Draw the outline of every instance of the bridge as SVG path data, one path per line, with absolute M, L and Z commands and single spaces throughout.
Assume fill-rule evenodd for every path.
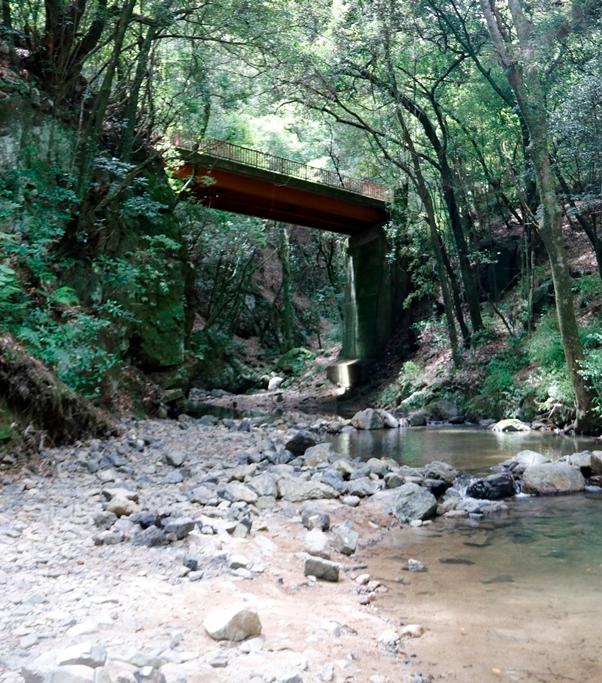
M 176 135 L 173 142 L 181 161 L 174 175 L 187 183 L 198 200 L 211 208 L 348 235 L 348 260 L 341 360 L 327 372 L 332 380 L 348 386 L 362 380 L 369 362 L 381 355 L 390 336 L 403 298 L 392 298 L 392 274 L 386 258 L 387 246 L 383 226 L 388 220 L 392 194 L 385 186 L 255 150 L 225 141 L 205 139 L 195 143 Z

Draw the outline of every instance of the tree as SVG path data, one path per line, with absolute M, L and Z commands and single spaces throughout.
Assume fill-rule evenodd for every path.
M 562 343 L 575 394 L 576 410 L 576 428 L 580 431 L 591 431 L 595 423 L 593 408 L 594 395 L 581 373 L 584 354 L 579 335 L 571 287 L 572 283 L 562 232 L 562 210 L 551 159 L 549 121 L 542 78 L 542 54 L 534 21 L 523 0 L 508 0 L 502 4 L 496 0 L 479 0 L 493 46 L 515 95 L 522 116 L 529 131 L 529 145 L 526 151 L 533 166 L 540 203 L 539 233 L 548 254 L 554 287 L 557 315 Z M 563 24 L 563 31 L 569 29 Z

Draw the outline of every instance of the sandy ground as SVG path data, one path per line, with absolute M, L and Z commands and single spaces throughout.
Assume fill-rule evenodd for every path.
M 141 449 L 128 446 L 128 438 L 49 452 L 29 469 L 3 474 L 0 504 L 0 584 L 11 589 L 0 592 L 0 681 L 21 681 L 19 670 L 38 656 L 85 640 L 106 647 L 114 680 L 129 680 L 138 665 L 159 665 L 169 683 L 173 681 L 245 683 L 249 681 L 355 682 L 359 683 L 411 681 L 411 674 L 421 671 L 420 660 L 404 655 L 413 651 L 414 641 L 404 643 L 393 653 L 377 640 L 386 629 L 399 629 L 399 620 L 371 605 L 360 605 L 361 595 L 354 580 L 374 552 L 373 544 L 392 523 L 379 501 L 363 502 L 354 510 L 334 500 L 322 504 L 331 514 L 333 524 L 351 518 L 361 538 L 359 551 L 351 557 L 334 554 L 343 569 L 340 583 L 317 582 L 303 575 L 305 529 L 297 516 L 297 503 L 262 512 L 254 521 L 255 532 L 243 539 L 225 534 L 207 536 L 196 530 L 185 539 L 163 547 L 139 547 L 127 541 L 113 545 L 94 545 L 94 515 L 102 509 L 102 486 L 119 486 L 138 491 L 141 509 L 170 509 L 196 517 L 203 511 L 184 495 L 190 481 L 168 483 L 171 470 L 164 462 L 165 452 L 182 448 L 187 454 L 191 480 L 224 469 L 242 448 L 259 448 L 267 437 L 274 438 L 273 428 L 245 433 L 218 427 L 158 421 L 136 425 L 136 437 L 149 437 L 154 442 Z M 211 611 L 242 601 L 256 607 L 263 626 L 262 638 L 234 645 L 211 641 L 202 624 Z M 252 569 L 242 576 L 222 564 L 204 579 L 192 582 L 182 564 L 184 555 L 196 554 L 210 567 L 213 560 L 243 553 Z M 84 464 L 95 454 L 120 452 L 123 465 L 109 470 L 115 477 L 107 484 L 99 480 L 105 471 L 90 472 Z M 217 654 L 225 655 L 226 666 L 212 667 Z

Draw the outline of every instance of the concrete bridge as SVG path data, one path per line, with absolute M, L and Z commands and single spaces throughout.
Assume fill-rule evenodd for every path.
M 348 256 L 342 351 L 339 362 L 328 370 L 329 377 L 339 384 L 350 386 L 361 381 L 369 362 L 381 355 L 392 331 L 395 310 L 400 308 L 400 301 L 392 301 L 392 277 L 386 258 L 387 245 L 383 226 L 389 219 L 388 207 L 393 197 L 386 187 L 367 181 L 343 176 L 331 171 L 307 165 L 219 140 L 204 140 L 196 144 L 176 137 L 174 143 L 182 161 L 175 176 L 190 183 L 195 196 L 204 204 L 213 208 L 348 235 Z

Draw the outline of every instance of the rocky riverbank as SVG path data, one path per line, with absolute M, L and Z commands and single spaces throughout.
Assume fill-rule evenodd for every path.
M 367 410 L 348 421 L 297 417 L 266 422 L 262 418 L 220 419 L 210 416 L 129 423 L 123 436 L 45 452 L 27 468 L 3 474 L 0 532 L 2 584 L 11 588 L 1 595 L 0 662 L 2 681 L 37 683 L 169 683 L 181 681 L 255 683 L 430 681 L 413 652 L 414 638 L 436 638 L 417 623 L 404 623 L 378 612 L 378 597 L 390 589 L 366 573 L 366 560 L 390 526 L 421 527 L 438 514 L 450 520 L 469 517 L 474 522 L 506 507 L 499 499 L 514 492 L 486 480 L 467 498 L 464 479 L 449 465 L 437 461 L 422 468 L 406 468 L 391 460 L 371 459 L 363 462 L 342 458 L 326 440 L 328 434 L 359 428 L 398 428 L 395 418 L 381 411 Z M 529 467 L 547 463 L 508 464 L 498 477 L 525 479 Z M 412 558 L 401 558 L 398 570 L 421 570 Z M 587 464 L 582 460 L 564 464 L 572 472 Z

